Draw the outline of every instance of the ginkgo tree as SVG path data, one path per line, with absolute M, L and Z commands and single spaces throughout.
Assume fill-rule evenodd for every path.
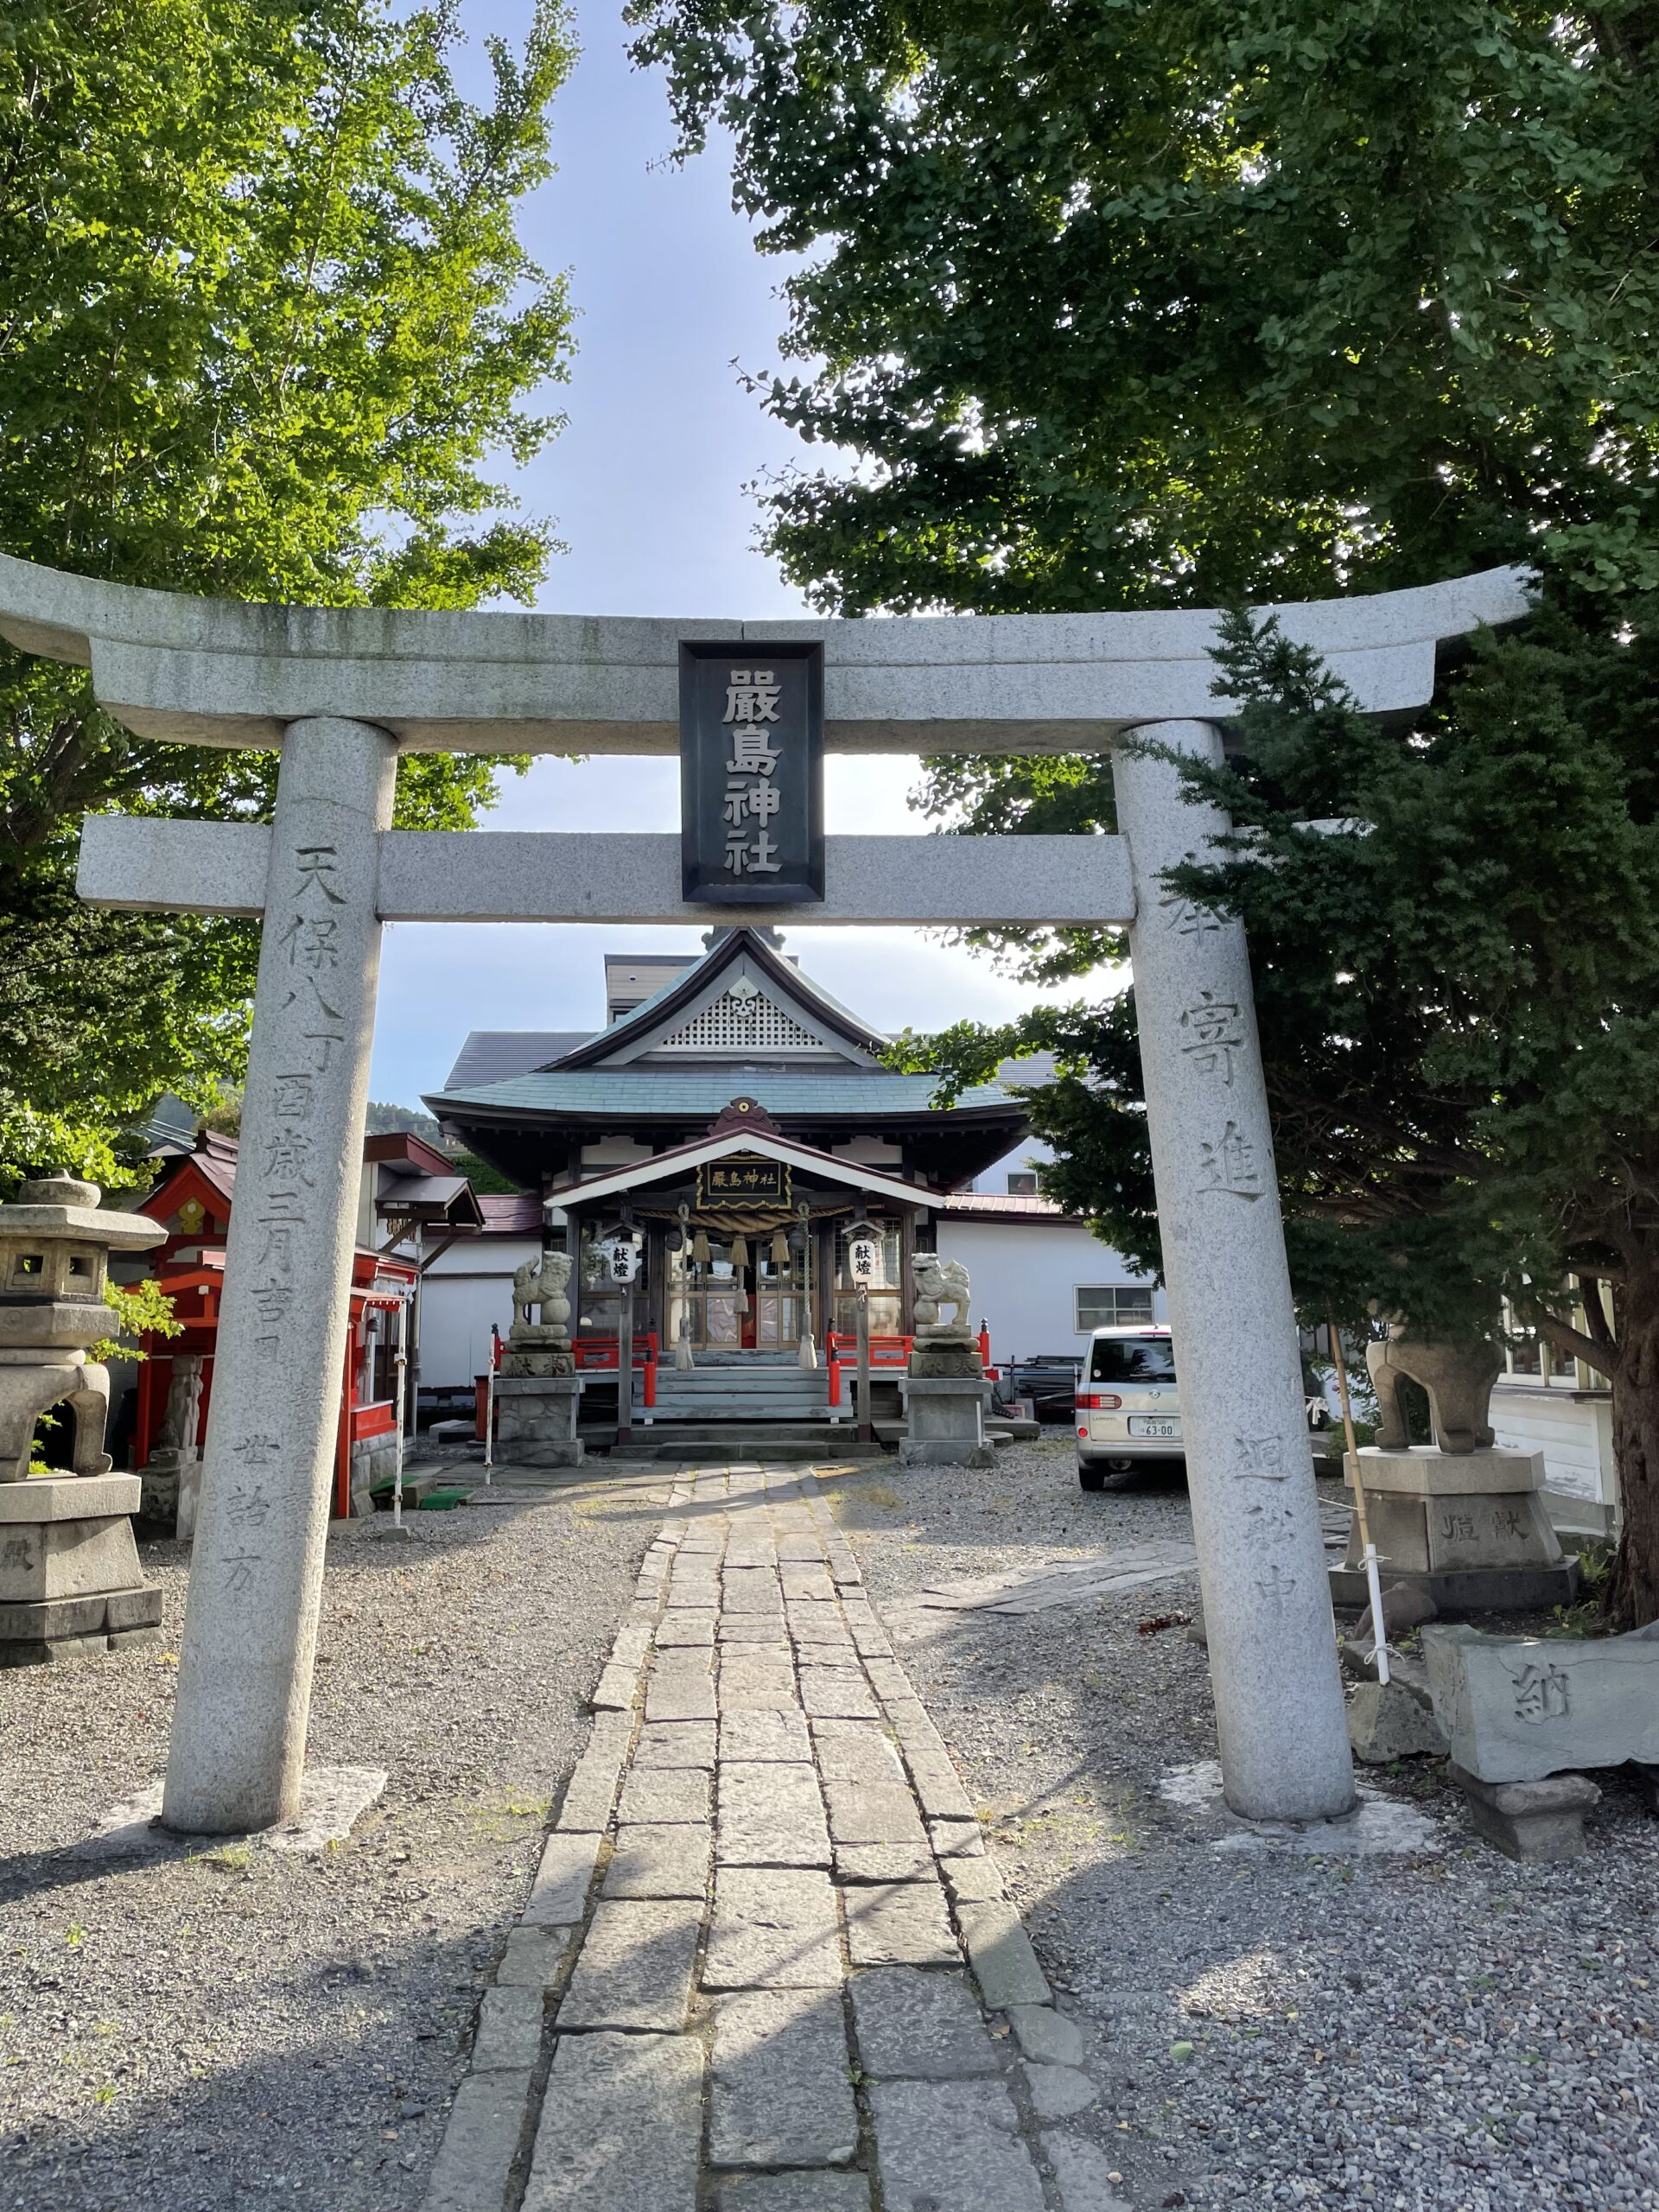
M 564 282 L 537 269 L 518 235 L 520 203 L 550 169 L 550 105 L 574 58 L 564 11 L 538 0 L 521 46 L 489 41 L 487 98 L 464 98 L 454 74 L 461 11 L 447 5 L 401 11 L 376 0 L 13 0 L 0 42 L 0 552 L 130 584 L 270 601 L 453 608 L 532 592 L 554 543 L 545 525 L 515 513 L 492 466 L 525 458 L 559 426 L 537 395 L 566 372 L 572 316 Z M 272 798 L 272 758 L 141 742 L 96 709 L 86 673 L 0 649 L 0 1179 L 54 1165 L 123 1179 L 124 1127 L 167 1088 L 206 1103 L 240 1067 L 255 933 L 239 922 L 92 913 L 73 898 L 75 827 L 87 809 L 258 818 Z M 465 825 L 493 794 L 488 764 L 447 756 L 401 764 L 397 819 L 410 827 Z

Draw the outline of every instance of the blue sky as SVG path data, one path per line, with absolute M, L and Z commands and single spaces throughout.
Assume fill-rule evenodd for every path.
M 555 559 L 537 603 L 550 611 L 676 616 L 787 617 L 805 609 L 754 542 L 759 509 L 745 486 L 804 452 L 740 385 L 736 367 L 770 367 L 783 321 L 777 264 L 754 252 L 746 224 L 731 211 L 728 169 L 718 149 L 683 168 L 666 161 L 672 134 L 661 80 L 629 68 L 619 6 L 594 3 L 576 10 L 583 56 L 554 110 L 557 173 L 523 209 L 522 232 L 545 268 L 569 270 L 579 315 L 571 382 L 551 399 L 569 414 L 568 429 L 513 480 L 525 507 L 553 517 L 569 552 Z M 386 931 L 372 1096 L 412 1105 L 442 1084 L 468 1029 L 595 1027 L 602 1019 L 601 950 L 696 948 L 696 931 L 397 925 Z M 786 944 L 835 995 L 887 1030 L 1006 1016 L 1036 996 L 969 954 L 919 931 L 794 929 Z M 678 764 L 668 760 L 543 760 L 522 780 L 508 775 L 493 827 L 677 830 Z M 830 760 L 825 810 L 830 832 L 923 829 L 905 803 L 918 772 L 912 760 Z M 527 10 L 497 0 L 469 0 L 461 11 L 470 37 L 521 32 Z

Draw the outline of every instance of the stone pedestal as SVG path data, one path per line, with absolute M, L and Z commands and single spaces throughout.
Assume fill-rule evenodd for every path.
M 184 1541 L 193 1538 L 200 1487 L 200 1451 L 162 1446 L 152 1452 L 138 1478 L 141 1487 L 140 1520 L 156 1524 Z
M 1510 1858 L 1523 1861 L 1557 1860 L 1584 1854 L 1586 1846 L 1584 1830 L 1584 1814 L 1599 1801 L 1601 1790 L 1584 1775 L 1571 1774 L 1531 1782 L 1492 1785 L 1452 1764 L 1449 1776 L 1464 1791 L 1475 1832 Z
M 92 1656 L 160 1639 L 161 1586 L 144 1583 L 130 1521 L 139 1504 L 140 1484 L 132 1475 L 51 1476 L 0 1484 L 0 1666 Z
M 960 1362 L 964 1347 L 931 1344 L 913 1351 L 908 1374 L 898 1381 L 906 1405 L 907 1432 L 899 1445 L 900 1463 L 907 1465 L 958 1465 L 982 1466 L 992 1465 L 995 1453 L 984 1435 L 984 1416 L 993 1389 L 982 1373 L 976 1353 L 971 1353 L 972 1372 L 965 1371 Z
M 579 1402 L 584 1386 L 582 1378 L 573 1372 L 531 1374 L 508 1372 L 509 1369 L 525 1361 L 554 1357 L 552 1354 L 505 1355 L 496 1384 L 498 1460 L 531 1466 L 572 1466 L 582 1464 L 585 1447 L 578 1433 Z
M 1357 1473 L 1363 1483 L 1370 1532 L 1386 1579 L 1425 1593 L 1442 1612 L 1526 1609 L 1572 1602 L 1579 1582 L 1578 1560 L 1564 1554 L 1543 1504 L 1544 1463 L 1541 1455 L 1497 1449 L 1453 1455 L 1433 1449 L 1386 1451 L 1367 1446 L 1344 1462 L 1351 1491 Z M 1356 1519 L 1344 1562 L 1332 1573 L 1333 1600 L 1342 1605 L 1368 1601 Z

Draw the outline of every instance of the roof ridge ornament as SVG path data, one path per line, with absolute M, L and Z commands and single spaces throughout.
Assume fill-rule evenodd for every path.
M 708 1135 L 716 1136 L 736 1131 L 759 1132 L 780 1137 L 784 1133 L 772 1116 L 753 1096 L 740 1095 L 730 1102 L 709 1126 Z

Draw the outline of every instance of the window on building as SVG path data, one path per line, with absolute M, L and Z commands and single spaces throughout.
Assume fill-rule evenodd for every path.
M 1101 1327 L 1147 1325 L 1153 1321 L 1153 1294 L 1150 1287 L 1116 1286 L 1080 1286 L 1075 1291 L 1076 1329 L 1084 1334 Z
M 1028 1170 L 1009 1171 L 1007 1179 L 1008 1195 L 1037 1195 L 1039 1192 L 1039 1179 L 1035 1171 Z

